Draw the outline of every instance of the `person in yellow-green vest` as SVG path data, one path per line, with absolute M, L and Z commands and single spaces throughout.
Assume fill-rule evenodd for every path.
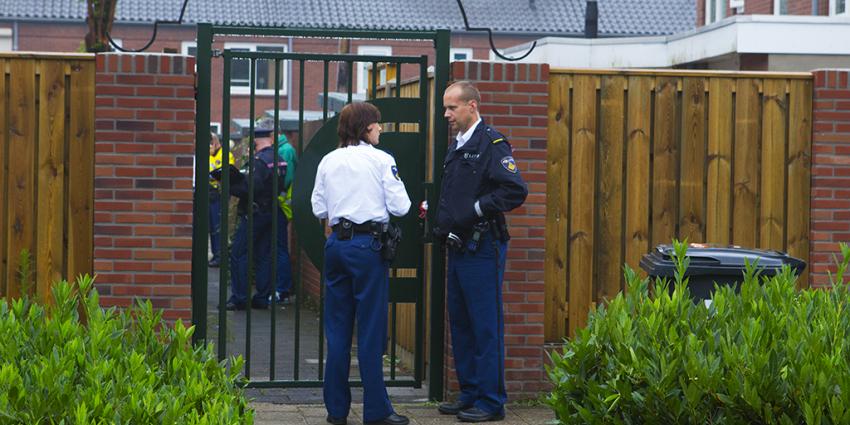
M 218 267 L 220 263 L 220 223 L 221 193 L 220 182 L 214 179 L 210 179 L 209 204 L 209 225 L 210 245 L 212 253 L 212 257 L 209 261 L 209 267 Z M 209 171 L 211 172 L 222 167 L 222 153 L 220 140 L 217 134 L 211 132 L 209 155 Z M 234 165 L 234 156 L 229 152 L 229 163 Z
M 296 150 L 289 142 L 285 134 L 281 134 L 278 138 L 278 156 L 287 163 L 286 174 L 284 180 L 284 187 L 278 197 L 279 206 L 278 213 L 277 256 L 277 275 L 276 290 L 274 295 L 275 301 L 285 304 L 289 303 L 292 284 L 292 275 L 288 239 L 288 224 L 292 219 L 292 208 L 291 203 L 293 178 L 297 164 Z

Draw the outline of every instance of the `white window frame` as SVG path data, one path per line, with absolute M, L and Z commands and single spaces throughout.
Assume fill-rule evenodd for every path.
M 287 52 L 289 47 L 285 44 L 265 43 L 246 43 L 228 42 L 224 44 L 224 49 L 246 49 L 252 52 L 256 52 L 258 47 L 270 47 L 281 48 L 283 52 Z M 288 94 L 288 68 L 287 64 L 284 60 L 281 64 L 282 81 L 281 86 L 280 95 L 284 96 Z M 246 87 L 231 85 L 231 94 L 239 94 L 250 95 L 250 85 Z M 275 89 L 262 89 L 258 88 L 254 91 L 256 96 L 271 96 L 275 95 Z M 253 76 L 249 76 L 249 81 L 253 81 Z
M 782 0 L 774 0 L 773 5 L 774 15 L 782 15 L 781 10 L 781 4 Z M 785 0 L 786 2 L 786 7 L 787 5 L 787 0 Z
M 474 59 L 473 54 L 473 48 L 450 48 L 450 62 L 457 61 L 470 61 Z M 454 55 L 458 53 L 467 55 L 465 59 L 455 59 Z
M 837 0 L 829 0 L 829 16 L 850 16 L 850 6 L 849 1 L 845 0 L 844 5 L 845 10 L 841 13 L 836 13 L 837 4 Z
M 193 47 L 197 49 L 197 43 L 194 41 L 183 41 L 181 44 L 181 54 L 185 56 L 193 56 L 189 54 L 189 49 Z
M 705 0 L 705 10 L 704 25 L 709 25 L 715 22 L 717 22 L 725 18 L 726 0 L 709 0 Z M 715 1 L 715 5 L 716 11 L 715 10 L 716 19 L 710 22 L 711 16 L 711 1 Z
M 220 135 L 224 140 L 225 136 L 220 134 L 222 129 L 221 124 L 220 122 L 210 122 L 210 131 Z M 214 126 L 215 130 L 213 128 Z
M 368 75 L 368 68 L 372 64 L 365 62 L 355 62 L 355 66 L 354 66 L 356 74 L 354 80 L 356 83 L 356 93 L 366 93 L 368 86 L 369 88 Z M 357 46 L 357 55 L 382 56 L 392 56 L 392 46 L 365 45 Z

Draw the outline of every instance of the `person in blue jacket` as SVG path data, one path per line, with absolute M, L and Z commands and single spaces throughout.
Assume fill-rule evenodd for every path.
M 505 417 L 504 405 L 507 398 L 504 382 L 504 331 L 502 301 L 502 284 L 507 248 L 508 234 L 504 213 L 520 206 L 526 199 L 527 187 L 522 178 L 506 137 L 480 119 L 480 93 L 470 82 L 460 81 L 448 87 L 444 94 L 445 116 L 458 135 L 448 148 L 445 159 L 434 234 L 447 248 L 447 308 L 450 318 L 451 339 L 456 371 L 461 393 L 457 400 L 439 405 L 439 413 L 456 415 L 463 422 L 497 421 Z
M 384 381 L 382 356 L 386 349 L 389 281 L 388 264 L 381 254 L 382 230 L 391 216 L 404 216 L 409 210 L 411 203 L 393 156 L 377 148 L 381 131 L 379 110 L 369 103 L 356 102 L 345 106 L 341 112 L 338 127 L 339 147 L 325 156 L 319 164 L 311 197 L 312 211 L 317 218 L 326 219 L 333 230 L 325 245 L 324 275 L 325 279 L 324 322 L 328 352 L 323 392 L 328 422 L 337 425 L 346 425 L 351 403 L 349 382 L 350 356 L 355 319 L 357 324 L 357 355 L 363 390 L 363 420 L 364 424 L 405 425 L 410 422 L 406 417 L 396 414 L 389 400 Z
M 253 173 L 250 177 L 253 182 L 253 200 L 250 196 L 249 176 L 239 173 L 231 173 L 230 194 L 239 198 L 237 210 L 238 218 L 237 230 L 235 234 L 230 256 L 231 274 L 231 295 L 226 305 L 226 310 L 245 310 L 250 302 L 251 308 L 262 309 L 268 308 L 269 298 L 274 283 L 270 282 L 271 272 L 271 260 L 270 255 L 272 242 L 271 227 L 272 214 L 278 209 L 276 195 L 273 191 L 273 179 L 285 174 L 286 162 L 276 161 L 271 133 L 272 129 L 258 126 L 254 131 L 254 155 L 252 161 Z M 247 294 L 248 286 L 248 243 L 253 243 L 253 253 L 256 291 L 250 301 Z M 252 238 L 249 242 L 248 215 L 252 216 Z

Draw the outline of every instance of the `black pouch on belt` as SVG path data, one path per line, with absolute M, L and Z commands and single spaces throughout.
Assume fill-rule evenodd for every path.
M 394 223 L 386 223 L 382 233 L 382 245 L 381 254 L 383 259 L 391 263 L 396 258 L 398 249 L 402 238 L 402 232 L 400 227 Z

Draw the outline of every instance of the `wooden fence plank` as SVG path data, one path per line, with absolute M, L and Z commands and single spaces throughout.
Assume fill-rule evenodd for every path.
M 734 86 L 734 80 L 727 78 L 711 78 L 709 85 L 708 149 L 707 168 L 706 241 L 712 243 L 724 245 L 731 243 L 731 237 L 732 152 L 732 124 L 733 114 L 732 93 Z
M 759 80 L 743 78 L 737 80 L 736 97 L 735 132 L 733 170 L 734 179 L 733 184 L 733 243 L 746 247 L 756 247 L 758 242 L 758 225 L 757 221 L 758 213 L 759 171 L 760 167 L 759 114 L 761 106 L 759 101 L 758 90 Z
M 681 134 L 681 163 L 679 198 L 679 238 L 691 242 L 705 242 L 705 215 L 704 186 L 706 153 L 705 128 L 705 79 L 700 77 L 688 77 L 683 79 L 683 99 L 682 106 L 683 126 Z
M 594 207 L 596 163 L 596 89 L 598 77 L 583 75 L 574 77 L 574 90 L 572 103 L 573 117 L 571 154 L 570 225 L 570 233 L 568 249 L 569 261 L 569 307 L 568 311 L 570 335 L 574 336 L 574 329 L 586 326 L 588 313 L 593 307 L 593 291 L 594 225 Z
M 650 240 L 649 227 L 650 149 L 651 119 L 651 95 L 652 77 L 632 77 L 628 81 L 628 111 L 627 134 L 628 139 L 626 167 L 626 197 L 625 262 L 634 269 L 639 270 L 639 261 L 642 255 L 648 253 Z
M 570 82 L 571 76 L 559 76 L 550 79 L 549 86 L 548 124 L 547 131 L 547 184 L 545 252 L 547 260 L 544 267 L 545 292 L 544 331 L 546 341 L 557 341 L 566 335 L 567 314 L 567 226 L 569 218 L 568 203 L 570 164 L 569 146 L 571 127 Z
M 67 260 L 68 280 L 74 280 L 78 275 L 93 272 L 93 196 L 94 160 L 94 115 L 95 111 L 94 98 L 94 62 L 71 62 L 70 86 L 68 92 L 70 99 L 70 119 L 68 155 L 70 164 L 76 164 L 68 169 L 69 187 L 73 188 L 68 195 L 68 235 Z
M 601 82 L 601 98 L 599 138 L 599 155 L 598 223 L 596 227 L 598 234 L 598 243 L 595 268 L 597 272 L 597 300 L 612 299 L 622 290 L 623 238 L 623 181 L 625 98 L 626 78 L 621 76 L 604 76 Z
M 8 239 L 7 243 L 8 265 L 6 279 L 13 284 L 8 294 L 13 297 L 22 294 L 21 281 L 18 274 L 21 270 L 20 255 L 23 250 L 28 250 L 31 256 L 34 255 L 33 249 L 34 225 L 32 214 L 35 209 L 35 184 L 33 171 L 35 167 L 36 113 L 35 61 L 15 59 L 10 62 L 10 116 L 8 153 L 10 160 L 8 164 L 9 181 L 7 186 L 8 206 Z M 27 278 L 32 283 L 32 275 Z
M 809 232 L 810 215 L 811 167 L 812 111 L 812 82 L 808 80 L 803 81 L 791 80 L 789 122 L 789 148 L 787 165 L 788 179 L 787 208 L 788 213 L 787 222 L 786 250 L 792 256 L 808 259 L 810 247 Z M 797 286 L 808 287 L 809 267 L 800 276 Z
M 762 111 L 763 121 L 761 159 L 761 197 L 759 221 L 760 231 L 760 247 L 781 250 L 785 249 L 784 242 L 785 218 L 784 207 L 785 203 L 786 113 L 787 106 L 786 95 L 786 81 L 773 79 L 764 81 L 764 89 Z
M 663 243 L 669 243 L 676 235 L 677 207 L 677 173 L 679 157 L 679 148 L 676 136 L 678 123 L 677 118 L 677 90 L 678 78 L 672 77 L 657 77 L 656 82 L 655 113 L 654 121 L 653 169 L 652 200 L 652 245 Z
M 55 282 L 62 279 L 64 263 L 63 253 L 64 220 L 65 158 L 64 146 L 65 140 L 65 63 L 58 61 L 42 61 L 40 65 L 41 71 L 39 86 L 40 99 L 39 114 L 38 158 L 37 231 L 37 271 L 35 279 L 37 283 L 38 293 L 42 300 L 49 300 L 50 286 Z

